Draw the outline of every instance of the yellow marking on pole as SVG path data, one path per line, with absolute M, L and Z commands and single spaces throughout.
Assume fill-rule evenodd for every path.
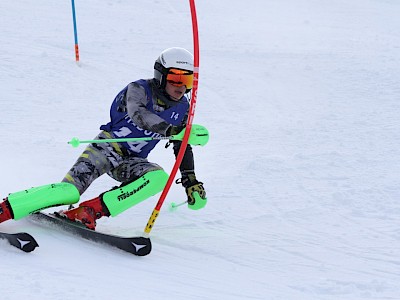
M 150 218 L 149 219 L 149 220 L 144 231 L 145 231 L 145 233 L 149 234 L 155 222 L 155 221 L 159 214 L 159 210 L 155 209 L 154 209 Z

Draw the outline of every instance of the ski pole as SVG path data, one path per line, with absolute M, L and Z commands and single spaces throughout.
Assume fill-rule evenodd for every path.
M 75 137 L 71 139 L 72 140 L 67 143 L 72 145 L 73 147 L 77 147 L 81 144 L 102 143 L 106 143 L 125 142 L 146 141 L 154 140 L 158 140 L 171 139 L 172 140 L 176 137 L 174 136 L 165 137 L 161 136 L 162 137 L 152 137 L 132 138 L 126 138 L 108 139 L 80 140 L 79 139 Z
M 183 203 L 176 204 L 175 202 L 171 202 L 169 207 L 169 211 L 174 212 L 172 211 L 176 211 L 178 207 L 184 205 L 188 203 L 187 199 L 186 201 L 182 202 Z
M 77 147 L 81 144 L 99 143 L 130 142 L 140 141 L 163 140 L 177 140 L 182 141 L 184 137 L 186 129 L 183 129 L 181 132 L 175 135 L 164 137 L 165 136 L 153 137 L 127 138 L 105 139 L 84 140 L 80 140 L 76 137 L 73 138 L 67 143 L 72 145 L 73 147 Z M 195 124 L 193 124 L 191 129 L 188 143 L 192 145 L 198 145 L 203 146 L 208 143 L 209 137 L 209 133 L 207 129 L 203 126 Z

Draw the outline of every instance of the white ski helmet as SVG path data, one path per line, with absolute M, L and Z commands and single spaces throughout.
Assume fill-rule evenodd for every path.
M 165 89 L 166 84 L 167 80 L 167 75 L 174 74 L 174 70 L 181 70 L 186 72 L 180 73 L 182 80 L 179 80 L 179 82 L 174 82 L 177 84 L 186 85 L 186 94 L 192 89 L 193 81 L 194 59 L 193 55 L 186 49 L 177 47 L 167 48 L 169 49 L 164 50 L 156 60 L 154 66 L 154 77 L 161 88 Z

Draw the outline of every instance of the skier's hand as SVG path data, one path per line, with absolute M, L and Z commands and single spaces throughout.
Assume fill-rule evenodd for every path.
M 167 131 L 166 134 L 166 136 L 170 136 L 177 135 L 186 127 L 182 126 L 170 126 Z
M 188 202 L 189 208 L 196 210 L 202 208 L 206 205 L 207 200 L 206 195 L 206 193 L 202 182 L 199 182 L 194 174 L 188 174 L 182 178 L 182 184 L 185 188 L 186 193 L 188 198 Z
M 194 193 L 197 192 L 201 199 L 206 199 L 206 193 L 202 182 L 199 182 L 189 187 L 185 190 L 188 197 L 188 204 L 190 205 L 194 205 L 196 201 Z
M 207 129 L 203 126 L 197 124 L 193 124 L 190 133 L 188 141 L 188 144 L 193 145 L 197 145 L 204 146 L 208 143 L 209 139 L 209 133 Z M 170 126 L 166 132 L 167 136 L 171 137 L 171 140 L 178 141 L 182 141 L 186 132 L 186 127 L 182 126 Z

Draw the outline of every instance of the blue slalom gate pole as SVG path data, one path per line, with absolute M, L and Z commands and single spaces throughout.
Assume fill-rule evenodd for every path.
M 76 20 L 75 5 L 75 1 L 73 0 L 71 0 L 72 8 L 73 22 L 74 30 L 75 48 L 75 57 L 77 64 L 79 61 L 79 53 L 78 38 L 77 29 Z

